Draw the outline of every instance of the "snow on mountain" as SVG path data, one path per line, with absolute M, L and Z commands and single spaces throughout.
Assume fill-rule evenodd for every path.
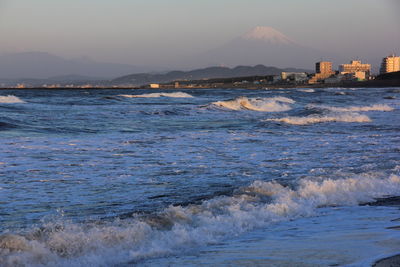
M 224 65 L 228 66 L 247 65 L 253 65 L 262 64 L 266 66 L 274 66 L 280 68 L 286 68 L 290 67 L 295 68 L 314 69 L 315 63 L 322 58 L 326 60 L 333 60 L 334 56 L 332 54 L 299 44 L 286 35 L 271 27 L 262 26 L 258 26 L 241 36 L 234 39 L 222 46 L 211 50 L 205 53 L 198 55 L 195 59 L 199 66 Z
M 285 35 L 282 33 L 271 27 L 263 26 L 258 26 L 253 29 L 245 34 L 240 38 L 247 40 L 258 40 L 273 44 L 294 44 L 295 42 L 290 39 Z

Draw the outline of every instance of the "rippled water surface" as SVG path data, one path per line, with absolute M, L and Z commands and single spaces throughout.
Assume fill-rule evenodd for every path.
M 128 266 L 137 264 L 152 266 L 168 265 L 187 266 L 210 265 L 243 266 L 265 265 L 288 266 L 333 266 L 342 265 L 367 266 L 375 259 L 400 252 L 399 212 L 398 205 L 366 206 L 359 204 L 372 203 L 375 199 L 400 196 L 400 88 L 366 88 L 354 89 L 324 88 L 326 89 L 248 90 L 205 89 L 174 91 L 136 90 L 2 90 L 0 96 L 0 266 Z

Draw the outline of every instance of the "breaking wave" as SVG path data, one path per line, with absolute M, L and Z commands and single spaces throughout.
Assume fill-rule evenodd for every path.
M 12 95 L 7 95 L 9 96 L 0 96 L 0 103 L 11 103 L 9 104 L 16 103 L 26 103 L 26 102 L 17 97 Z
M 193 98 L 193 96 L 189 94 L 182 92 L 174 92 L 172 93 L 155 93 L 136 95 L 117 95 L 119 96 L 129 98 L 156 98 L 162 97 L 181 98 Z
M 342 107 L 336 107 L 320 105 L 309 105 L 309 107 L 314 108 L 318 108 L 327 110 L 335 112 L 358 112 L 377 111 L 385 111 L 387 112 L 392 111 L 395 109 L 385 104 L 376 104 L 374 105 L 368 106 L 364 106 L 356 107 L 358 106 Z
M 131 219 L 81 224 L 68 222 L 47 224 L 26 234 L 7 234 L 0 237 L 0 266 L 7 266 L 107 266 L 119 264 L 134 264 L 149 258 L 160 257 L 181 253 L 199 246 L 215 243 L 258 227 L 265 227 L 272 223 L 315 215 L 320 207 L 344 205 L 355 205 L 371 202 L 378 198 L 400 195 L 400 176 L 394 175 L 384 178 L 368 174 L 360 174 L 360 176 L 319 181 L 304 179 L 299 181 L 297 187 L 291 188 L 275 182 L 255 181 L 249 186 L 240 189 L 231 196 L 221 196 L 205 201 L 198 205 L 180 206 L 172 206 L 157 214 L 144 216 L 137 215 Z
M 320 123 L 331 122 L 339 122 L 358 123 L 362 123 L 371 122 L 371 120 L 368 116 L 355 113 L 344 113 L 344 114 L 320 115 L 313 115 L 305 117 L 290 117 L 267 119 L 262 121 L 270 121 L 281 122 L 294 125 L 303 125 Z
M 262 98 L 254 98 L 240 97 L 232 100 L 213 102 L 213 105 L 231 110 L 248 110 L 264 112 L 279 112 L 291 110 L 290 104 L 294 104 L 296 102 L 289 98 L 284 97 Z

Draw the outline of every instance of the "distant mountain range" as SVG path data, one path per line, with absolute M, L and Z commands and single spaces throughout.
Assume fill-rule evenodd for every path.
M 126 83 L 140 85 L 151 82 L 168 82 L 172 80 L 185 79 L 221 78 L 254 75 L 278 74 L 283 70 L 289 71 L 293 68 L 302 69 L 313 69 L 316 62 L 322 59 L 327 60 L 339 60 L 337 56 L 308 47 L 299 44 L 284 34 L 273 28 L 259 26 L 218 48 L 188 58 L 180 63 L 170 64 L 169 69 L 179 66 L 183 69 L 192 69 L 187 66 L 223 66 L 227 67 L 213 67 L 184 72 L 180 71 L 174 71 L 162 74 L 154 74 L 157 68 L 145 66 L 97 62 L 87 58 L 75 59 L 67 59 L 47 53 L 39 52 L 31 52 L 0 55 L 0 79 L 45 79 L 51 81 L 85 81 L 108 80 L 118 77 L 112 81 L 121 84 Z M 237 67 L 232 69 L 228 67 L 241 66 L 251 66 L 256 64 L 264 64 L 253 67 Z M 275 66 L 276 68 L 264 66 Z
M 45 85 L 57 84 L 63 86 L 73 84 L 77 86 L 88 84 L 103 86 L 125 85 L 132 86 L 139 86 L 154 83 L 166 83 L 178 80 L 181 81 L 213 79 L 218 78 L 229 78 L 255 76 L 278 75 L 282 72 L 314 72 L 311 70 L 292 68 L 283 68 L 269 67 L 262 65 L 258 65 L 254 66 L 238 66 L 234 68 L 222 67 L 212 67 L 187 71 L 172 71 L 165 73 L 160 73 L 156 74 L 152 73 L 141 73 L 128 75 L 113 79 L 105 79 L 93 77 L 77 75 L 72 75 L 56 76 L 46 79 L 34 79 L 30 78 L 22 79 L 0 79 L 0 87 L 16 86 L 18 84 L 24 84 L 28 86 L 39 87 Z
M 133 73 L 152 71 L 154 70 L 153 68 L 144 66 L 136 66 L 124 64 L 107 63 L 97 62 L 87 58 L 75 59 L 67 59 L 47 53 L 41 52 L 27 52 L 25 53 L 20 53 L 0 55 L 0 79 L 22 79 L 26 78 L 37 79 L 46 79 L 59 76 L 86 76 L 85 78 L 97 77 L 96 79 L 111 79 L 123 75 Z
M 322 59 L 331 61 L 339 57 L 333 54 L 298 44 L 286 35 L 271 27 L 264 27 L 260 26 L 253 29 L 241 36 L 234 39 L 222 46 L 208 51 L 199 55 L 194 58 L 199 65 L 224 65 L 229 66 L 246 65 L 263 64 L 269 66 L 274 66 L 282 68 L 292 67 L 299 68 L 314 68 L 314 64 Z
M 185 71 L 173 71 L 162 74 L 151 74 L 145 73 L 129 75 L 117 78 L 111 81 L 112 84 L 117 84 L 121 85 L 125 84 L 136 85 L 142 85 L 152 83 L 165 83 L 177 80 L 196 80 L 218 78 L 227 78 L 251 76 L 255 76 L 276 75 L 282 72 L 313 72 L 310 70 L 291 68 L 286 68 L 282 69 L 274 67 L 269 67 L 262 65 L 253 66 L 238 66 L 234 68 L 222 67 L 212 67 L 183 72 Z

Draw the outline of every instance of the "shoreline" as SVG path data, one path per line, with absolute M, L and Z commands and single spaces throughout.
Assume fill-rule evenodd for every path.
M 372 267 L 395 267 L 400 266 L 400 254 L 396 254 L 396 255 L 391 256 L 380 259 L 375 261 L 372 265 Z M 400 207 L 400 196 L 398 197 L 393 197 L 376 199 L 376 201 L 372 203 L 366 203 L 367 205 L 380 206 L 385 206 Z M 394 229 L 396 228 L 391 228 Z
M 56 87 L 43 87 L 37 86 L 20 88 L 6 87 L 0 88 L 0 90 L 38 90 L 36 89 L 45 90 L 113 90 L 111 89 L 120 90 L 146 89 L 153 90 L 193 89 L 251 89 L 255 90 L 260 89 L 289 89 L 308 88 L 312 89 L 327 88 L 381 88 L 400 87 L 400 79 L 375 80 L 354 82 L 346 82 L 323 84 L 325 83 L 317 84 L 298 84 L 294 83 L 280 84 L 273 84 L 261 83 L 257 84 L 249 82 L 250 83 L 242 83 L 238 84 L 233 82 L 232 79 L 214 79 L 212 80 L 197 80 L 181 82 L 178 86 L 170 82 L 159 84 L 160 88 L 150 88 L 150 85 L 133 86 L 116 86 L 110 85 L 86 87 L 62 87 L 64 86 Z M 255 77 L 246 77 L 250 79 Z
M 0 91 L 11 90 L 49 90 L 53 91 L 62 90 L 149 90 L 153 91 L 166 90 L 190 90 L 213 89 L 219 90 L 228 89 L 237 89 L 260 90 L 296 89 L 312 89 L 335 88 L 395 88 L 400 87 L 400 83 L 398 84 L 358 84 L 330 84 L 308 85 L 276 85 L 270 86 L 266 85 L 262 85 L 254 86 L 256 85 L 244 86 L 223 85 L 217 86 L 200 86 L 184 87 L 186 86 L 178 87 L 161 87 L 156 89 L 152 88 L 144 87 L 90 87 L 86 88 L 74 87 L 66 87 L 52 88 L 40 87 L 18 88 L 0 88 Z

